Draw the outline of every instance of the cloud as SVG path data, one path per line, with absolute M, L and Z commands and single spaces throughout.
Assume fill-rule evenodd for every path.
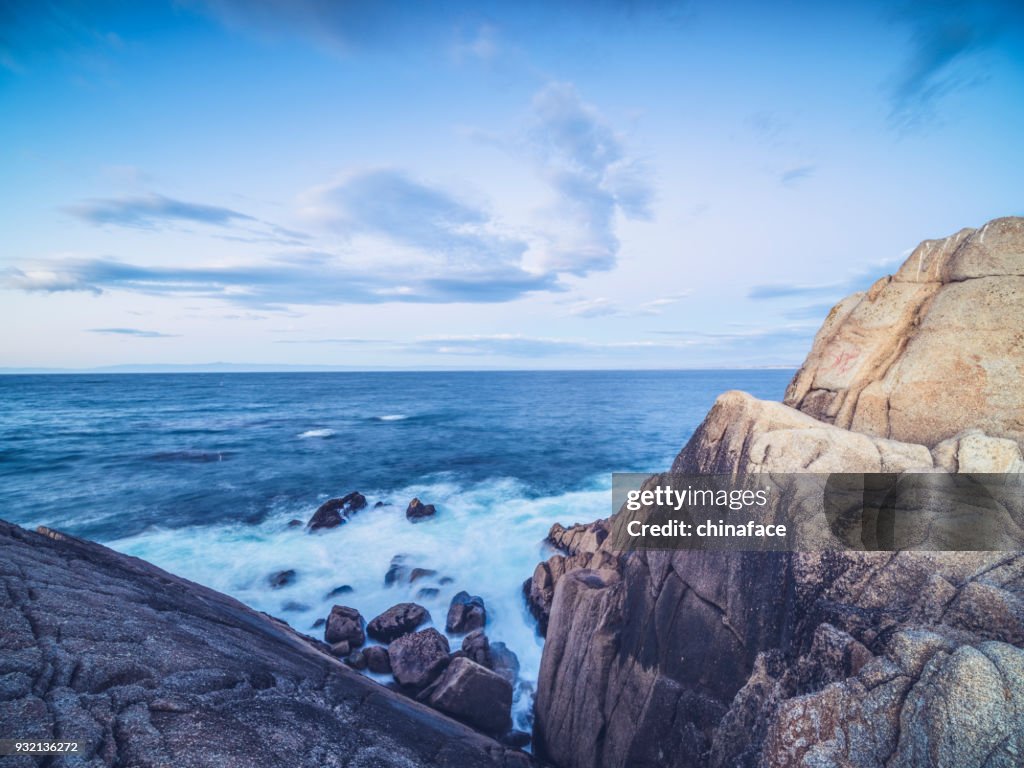
M 196 203 L 186 202 L 154 194 L 146 196 L 112 199 L 97 199 L 70 206 L 68 212 L 87 222 L 98 225 L 109 224 L 128 227 L 151 228 L 168 221 L 184 221 L 194 223 L 224 226 L 237 222 L 255 221 L 254 217 L 226 208 Z
M 1017 38 L 1018 45 L 1024 34 L 1024 6 L 1016 0 L 947 0 L 941 2 L 914 0 L 901 5 L 893 14 L 894 20 L 911 28 L 910 57 L 892 82 L 890 121 L 900 130 L 914 129 L 934 118 L 941 99 L 950 93 L 978 83 L 985 75 L 985 64 L 980 55 L 1011 37 Z
M 616 212 L 633 219 L 650 218 L 653 193 L 646 169 L 641 162 L 627 156 L 623 142 L 593 106 L 584 102 L 573 85 L 568 83 L 550 83 L 533 98 L 534 125 L 528 134 L 527 144 L 543 175 L 557 196 L 554 204 L 544 212 L 548 220 L 558 224 L 546 228 L 538 262 L 548 270 L 584 275 L 591 271 L 611 269 L 615 264 L 620 244 L 614 232 Z
M 131 328 L 97 328 L 88 330 L 92 333 L 110 335 L 118 335 L 129 336 L 139 338 L 171 338 L 178 335 Z
M 603 297 L 591 299 L 581 299 L 571 304 L 568 311 L 569 315 L 580 317 L 589 318 L 612 316 L 628 317 L 660 315 L 664 307 L 669 306 L 678 302 L 690 294 L 689 290 L 680 293 L 643 302 L 632 308 L 624 307 L 613 301 Z
M 747 298 L 757 300 L 781 299 L 799 297 L 834 297 L 835 302 L 852 293 L 865 290 L 877 281 L 880 275 L 896 270 L 908 253 L 901 258 L 885 259 L 876 262 L 865 268 L 852 272 L 845 280 L 824 284 L 810 284 L 790 282 L 780 282 L 753 286 L 748 292 Z
M 66 291 L 104 292 L 110 290 L 123 290 L 152 295 L 172 295 L 219 299 L 251 308 L 278 309 L 291 304 L 328 305 L 397 302 L 411 303 L 498 302 L 513 300 L 533 291 L 561 290 L 553 275 L 528 275 L 519 269 L 497 267 L 479 269 L 442 279 L 411 275 L 393 275 L 388 270 L 362 271 L 347 269 L 336 259 L 325 259 L 322 253 L 305 260 L 295 258 L 266 263 L 211 267 L 147 266 L 99 258 L 66 258 L 35 268 L 12 268 L 4 271 L 0 285 L 31 292 L 52 293 Z
M 780 183 L 786 186 L 794 186 L 800 182 L 813 176 L 817 166 L 811 165 L 804 165 L 792 168 L 784 172 L 780 176 Z
M 772 284 L 763 284 L 752 287 L 748 293 L 748 298 L 757 300 L 835 294 L 843 291 L 846 283 L 837 283 L 817 285 L 811 285 L 792 283 L 774 283 Z
M 449 336 L 416 340 L 405 345 L 405 351 L 447 355 L 523 357 L 531 358 L 567 355 L 598 354 L 602 355 L 612 352 L 636 353 L 656 349 L 679 349 L 689 346 L 689 342 L 680 340 L 668 341 L 646 341 L 596 342 L 588 340 L 534 337 L 511 334 Z

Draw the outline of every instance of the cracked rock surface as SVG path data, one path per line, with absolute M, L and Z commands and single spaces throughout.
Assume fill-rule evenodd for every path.
M 5 738 L 80 740 L 85 746 L 76 758 L 48 759 L 47 766 L 93 766 L 251 768 L 410 766 L 530 766 L 533 760 L 345 668 L 316 643 L 292 631 L 284 623 L 252 610 L 233 599 L 96 544 L 48 531 L 36 534 L 0 520 L 0 721 Z M 35 766 L 36 757 L 3 757 L 3 766 Z
M 561 768 L 623 768 L 627 766 L 778 768 L 904 768 L 934 766 L 989 768 L 1024 765 L 1024 554 L 1017 552 L 813 552 L 615 551 L 608 521 L 552 529 L 549 541 L 560 553 L 538 566 L 523 592 L 546 637 L 535 707 L 535 751 Z M 876 472 L 1021 472 L 1024 468 L 1024 218 L 1009 218 L 921 245 L 895 275 L 843 301 L 830 314 L 782 403 L 764 402 L 738 391 L 722 394 L 673 464 L 672 472 L 686 474 Z

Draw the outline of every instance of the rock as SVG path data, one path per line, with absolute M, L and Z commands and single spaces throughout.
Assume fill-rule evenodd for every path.
M 349 642 L 345 641 L 340 641 L 330 645 L 330 653 L 334 656 L 340 658 L 344 658 L 350 653 L 351 649 Z
M 500 735 L 506 733 L 511 725 L 512 687 L 504 678 L 467 658 L 459 658 L 452 661 L 432 689 L 428 701 L 431 706 L 455 717 L 487 733 Z
M 423 624 L 431 620 L 429 612 L 424 608 L 414 603 L 400 603 L 390 608 L 372 620 L 367 626 L 367 632 L 371 638 L 383 643 L 388 643 L 404 635 L 411 633 Z
M 453 598 L 450 604 L 446 622 L 446 632 L 460 634 L 484 627 L 486 623 L 486 610 L 483 599 L 478 596 L 471 596 L 468 592 L 460 591 Z
M 392 672 L 398 684 L 415 689 L 422 689 L 431 683 L 449 663 L 449 645 L 447 639 L 434 628 L 400 636 L 388 647 L 387 652 Z
M 525 731 L 517 730 L 510 730 L 499 739 L 504 745 L 511 747 L 521 749 L 529 745 L 532 739 L 531 734 Z
M 379 674 L 387 674 L 391 673 L 391 668 L 387 648 L 380 646 L 368 646 L 363 649 L 363 653 L 369 671 Z
M 290 528 L 303 527 L 303 522 L 299 519 L 290 519 L 285 527 Z
M 311 626 L 312 629 L 317 629 L 325 626 L 326 622 L 326 618 L 317 618 Z
M 325 599 L 329 599 L 354 592 L 354 588 L 348 585 L 342 585 L 333 589 L 325 595 Z
M 72 737 L 81 742 L 82 765 L 163 766 L 217 766 L 221 768 L 318 768 L 344 764 L 352 766 L 502 768 L 524 765 L 529 758 L 436 711 L 421 706 L 333 660 L 303 636 L 234 599 L 107 548 L 46 529 L 37 534 L 0 521 L 0 625 L 4 648 L 0 655 L 0 713 L 4 734 L 59 740 Z M 34 759 L 4 758 L 0 763 L 35 765 Z
M 354 491 L 343 497 L 331 499 L 321 505 L 307 523 L 308 530 L 330 529 L 342 525 L 354 513 L 366 507 L 367 501 L 361 493 Z
M 365 644 L 366 635 L 364 630 L 365 622 L 361 614 L 356 609 L 344 606 L 334 605 L 327 619 L 324 638 L 327 643 L 332 644 L 344 641 L 354 648 Z
M 287 612 L 302 612 L 310 610 L 310 606 L 306 604 L 295 601 L 287 601 L 282 607 L 282 611 Z
M 419 588 L 415 594 L 415 598 L 418 600 L 428 600 L 433 599 L 439 596 L 440 592 L 438 588 L 429 587 Z
M 514 686 L 519 677 L 520 665 L 517 655 L 507 647 L 505 643 L 498 641 L 490 644 L 489 653 L 491 664 L 490 668 Z
M 386 506 L 384 501 L 378 500 L 373 506 L 374 509 L 378 509 L 383 507 Z
M 468 634 L 463 640 L 462 650 L 467 658 L 489 669 L 493 668 L 490 653 L 490 644 L 486 635 L 482 629 L 478 629 Z
M 437 513 L 434 505 L 424 505 L 418 498 L 414 498 L 409 504 L 406 511 L 406 516 L 409 521 L 416 522 L 433 516 Z
M 409 575 L 409 583 L 412 584 L 422 578 L 433 576 L 437 574 L 436 570 L 418 567 L 412 569 Z
M 624 768 L 632 765 L 780 767 L 836 766 L 1017 765 L 1024 750 L 1016 673 L 1024 642 L 1024 554 L 1014 551 L 825 551 L 813 548 L 798 552 L 622 551 L 614 549 L 615 517 L 604 540 L 584 527 L 553 527 L 548 542 L 559 550 L 523 586 L 531 611 L 548 622 L 535 706 L 533 751 L 561 768 Z M 673 473 L 735 474 L 918 473 L 925 501 L 944 472 L 1012 472 L 1021 467 L 1024 391 L 1017 384 L 1023 369 L 1024 219 L 1010 219 L 920 247 L 895 276 L 837 305 L 820 330 L 811 353 L 780 403 L 763 402 L 738 391 L 722 394 L 672 465 Z M 810 497 L 780 495 L 764 514 L 787 514 L 799 525 L 809 519 Z M 1009 505 L 1007 525 L 1020 524 L 1019 508 Z
M 272 573 L 267 578 L 268 583 L 272 589 L 278 589 L 289 585 L 295 582 L 297 575 L 295 570 L 290 569 Z
M 357 650 L 347 654 L 344 660 L 347 665 L 352 668 L 358 670 L 366 670 L 368 663 L 363 651 Z

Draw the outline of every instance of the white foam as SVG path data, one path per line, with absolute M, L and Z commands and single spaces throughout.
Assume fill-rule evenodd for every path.
M 115 549 L 146 559 L 172 572 L 231 595 L 254 607 L 285 619 L 299 631 L 321 637 L 321 630 L 310 629 L 315 619 L 325 617 L 334 603 L 356 607 L 368 621 L 395 603 L 414 600 L 429 609 L 436 628 L 443 632 L 449 601 L 461 589 L 484 598 L 488 613 L 487 633 L 492 642 L 503 641 L 520 657 L 521 678 L 527 685 L 513 707 L 518 727 L 527 727 L 539 668 L 542 644 L 521 593 L 522 584 L 545 554 L 542 542 L 554 521 L 569 524 L 604 517 L 609 513 L 608 483 L 596 481 L 589 490 L 536 499 L 527 498 L 520 483 L 500 478 L 465 489 L 444 480 L 382 493 L 365 492 L 371 505 L 352 517 L 346 526 L 316 534 L 285 525 L 291 517 L 308 517 L 309 508 L 281 510 L 259 525 L 230 524 L 172 530 L 154 530 L 110 543 Z M 394 555 L 405 553 L 407 565 L 437 570 L 437 575 L 406 585 L 384 587 L 384 576 Z M 405 503 L 415 496 L 438 507 L 437 517 L 414 524 L 405 519 Z M 274 591 L 268 586 L 267 575 L 288 568 L 299 572 L 294 584 Z M 350 585 L 355 592 L 328 599 L 326 593 L 341 585 Z M 439 589 L 436 597 L 417 599 L 416 592 L 425 586 Z M 307 610 L 286 612 L 282 609 L 287 602 L 304 604 Z M 371 508 L 378 497 L 394 503 L 377 509 Z M 450 636 L 453 651 L 461 646 L 462 637 Z M 439 584 L 445 575 L 453 582 Z
M 302 439 L 311 438 L 325 438 L 330 437 L 336 434 L 334 430 L 330 429 L 314 429 L 303 432 L 297 436 Z
M 408 418 L 408 416 L 403 414 L 390 414 L 378 417 L 377 416 L 378 420 L 387 422 L 404 420 Z

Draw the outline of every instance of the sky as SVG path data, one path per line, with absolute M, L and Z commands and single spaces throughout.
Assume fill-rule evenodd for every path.
M 833 303 L 895 269 L 917 243 L 1024 210 L 1024 6 L 1012 1 L 808 2 L 328 2 L 324 0 L 185 0 L 132 3 L 0 0 L 0 300 L 4 316 L 0 368 L 86 368 L 123 365 L 251 364 L 366 369 L 617 368 L 733 368 L 799 365 Z

